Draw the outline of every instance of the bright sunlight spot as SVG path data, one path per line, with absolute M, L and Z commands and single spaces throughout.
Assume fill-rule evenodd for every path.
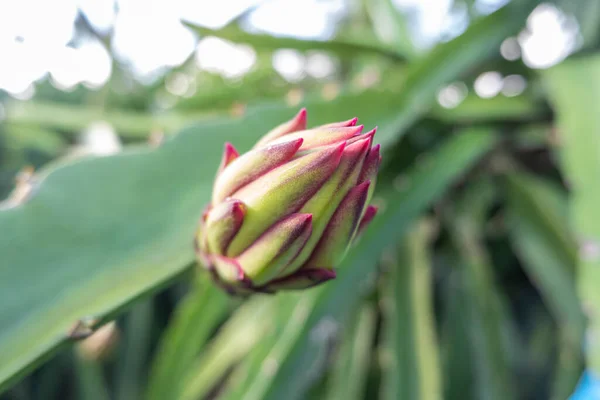
M 496 96 L 502 89 L 503 83 L 502 76 L 499 72 L 495 71 L 490 71 L 482 74 L 477 77 L 474 83 L 474 89 L 478 96 L 485 98 L 490 98 Z
M 438 93 L 437 99 L 439 104 L 443 107 L 448 109 L 454 108 L 460 104 L 464 99 L 468 93 L 468 89 L 466 85 L 462 82 L 456 82 L 441 89 Z
M 577 42 L 578 28 L 576 22 L 572 19 L 567 17 L 559 10 L 555 6 L 548 4 L 542 4 L 535 9 L 527 20 L 527 29 L 519 35 L 519 42 L 523 50 L 523 60 L 528 67 L 535 68 L 547 68 L 561 61 L 575 49 Z

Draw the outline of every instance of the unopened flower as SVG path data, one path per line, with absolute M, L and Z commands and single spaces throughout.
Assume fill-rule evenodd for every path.
M 380 147 L 372 143 L 376 128 L 363 134 L 363 125 L 356 126 L 357 119 L 329 124 L 306 130 L 306 110 L 302 109 L 293 119 L 274 128 L 259 140 L 253 149 L 241 156 L 231 144 L 226 143 L 222 161 L 213 187 L 212 200 L 203 214 L 195 242 L 198 258 L 211 273 L 215 281 L 232 293 L 273 292 L 280 290 L 304 289 L 335 278 L 335 268 L 342 260 L 349 247 L 376 214 L 376 208 L 368 204 L 374 189 L 376 176 L 380 162 Z

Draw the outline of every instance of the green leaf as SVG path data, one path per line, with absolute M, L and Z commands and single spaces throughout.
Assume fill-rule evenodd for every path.
M 447 280 L 448 282 L 444 299 L 444 317 L 441 338 L 444 384 L 444 399 L 453 400 L 474 400 L 478 398 L 475 390 L 476 386 L 473 377 L 476 376 L 474 360 L 474 349 L 470 328 L 473 324 L 473 313 L 468 311 L 471 307 L 464 277 L 464 272 L 460 269 L 454 269 Z M 454 264 L 447 263 L 449 268 Z
M 399 49 L 406 55 L 410 58 L 415 55 L 415 49 L 411 40 L 405 16 L 396 8 L 391 0 L 364 0 L 366 9 L 369 15 L 374 30 L 381 41 Z
M 275 328 L 271 331 L 270 335 L 263 339 L 252 353 L 246 358 L 244 365 L 238 368 L 236 376 L 232 377 L 232 384 L 223 398 L 227 400 L 262 400 L 265 393 L 278 377 L 277 372 L 281 364 L 288 356 L 304 327 L 308 317 L 315 304 L 316 298 L 315 293 L 309 294 L 300 294 L 292 293 L 279 296 L 273 315 L 276 320 Z
M 441 86 L 461 77 L 469 70 L 497 54 L 500 45 L 505 38 L 519 32 L 522 28 L 526 19 L 536 2 L 525 0 L 511 3 L 497 11 L 474 22 L 463 34 L 448 42 L 439 45 L 426 55 L 416 60 L 407 68 L 400 99 L 399 112 L 395 120 L 401 132 L 413 124 L 417 118 L 429 110 L 434 102 L 435 96 Z
M 184 23 L 190 28 L 202 36 L 214 36 L 234 42 L 239 43 L 248 44 L 258 49 L 277 50 L 275 49 L 288 48 L 304 51 L 309 50 L 317 50 L 328 51 L 342 57 L 352 58 L 357 56 L 357 54 L 367 54 L 382 55 L 397 60 L 402 61 L 404 57 L 392 48 L 376 43 L 365 41 L 364 42 L 339 38 L 327 41 L 315 40 L 306 40 L 289 37 L 278 37 L 267 34 L 254 33 L 250 33 L 243 30 L 237 25 L 231 24 L 223 28 L 216 30 Z
M 40 173 L 36 180 L 42 179 L 30 199 L 20 206 L 0 212 L 0 253 L 2 257 L 0 274 L 0 390 L 51 355 L 58 347 L 77 339 L 68 332 L 81 321 L 81 333 L 86 334 L 140 296 L 156 291 L 181 275 L 194 258 L 192 240 L 202 208 L 209 202 L 212 183 L 225 140 L 231 141 L 241 151 L 247 150 L 263 134 L 292 115 L 298 110 L 279 106 L 248 107 L 246 117 L 237 119 L 212 119 L 189 128 L 166 142 L 158 149 L 138 148 L 117 155 L 56 164 Z M 379 125 L 382 136 L 393 136 L 394 130 L 388 123 L 390 110 L 381 107 L 389 98 L 371 92 L 358 95 L 340 96 L 336 102 L 306 102 L 309 112 L 309 124 L 315 125 L 357 116 L 368 126 Z
M 563 12 L 573 15 L 576 19 L 580 34 L 583 40 L 583 46 L 586 48 L 593 48 L 598 45 L 598 43 L 600 32 L 600 0 L 581 0 L 577 1 L 563 0 L 555 0 L 555 1 Z
M 274 314 L 275 304 L 274 298 L 267 296 L 256 296 L 240 306 L 219 331 L 217 335 L 206 347 L 199 358 L 190 369 L 184 382 L 184 388 L 181 398 L 190 400 L 204 398 L 212 387 L 216 386 L 229 369 L 237 363 L 261 341 L 265 336 L 273 331 L 275 321 L 270 317 Z M 202 322 L 200 317 L 197 323 Z
M 571 215 L 579 251 L 578 272 L 579 295 L 588 319 L 588 334 L 589 342 L 586 346 L 588 364 L 596 374 L 600 374 L 600 289 L 600 223 L 600 159 L 599 155 L 600 143 L 600 115 L 596 107 L 600 102 L 600 56 L 595 56 L 569 60 L 545 72 L 543 76 L 549 91 L 551 102 L 557 114 L 558 126 L 562 145 L 560 152 L 563 169 L 572 193 L 570 204 Z
M 570 388 L 566 387 L 564 383 L 565 374 L 558 374 L 559 370 L 564 368 L 564 360 L 572 355 L 572 351 L 563 351 L 560 335 L 556 328 L 556 323 L 553 318 L 546 310 L 542 309 L 543 304 L 539 304 L 534 306 L 532 311 L 531 326 L 527 335 L 528 339 L 526 343 L 525 354 L 519 359 L 527 361 L 528 368 L 527 377 L 523 376 L 526 385 L 525 389 L 529 396 L 539 394 L 539 385 L 532 385 L 531 382 L 543 382 L 549 377 L 551 373 L 555 372 L 550 381 L 548 398 L 552 400 L 563 400 L 569 398 L 573 391 L 572 381 Z M 575 380 L 579 379 L 581 374 L 581 365 L 574 377 Z M 569 391 L 559 392 L 558 387 Z
M 448 185 L 459 177 L 470 166 L 493 146 L 496 141 L 494 135 L 488 129 L 471 129 L 453 138 L 431 154 L 430 162 L 417 167 L 406 175 L 405 180 L 410 183 L 406 189 L 399 193 L 395 192 L 391 185 L 385 186 L 381 201 L 384 206 L 361 240 L 350 252 L 340 267 L 337 279 L 320 290 L 315 289 L 318 300 L 306 323 L 299 327 L 302 333 L 297 336 L 288 357 L 281 364 L 277 370 L 276 378 L 269 378 L 272 383 L 258 398 L 265 399 L 287 399 L 302 398 L 303 393 L 323 365 L 329 338 L 326 333 L 343 323 L 355 309 L 361 290 L 368 282 L 374 266 L 383 250 L 400 239 L 410 224 L 438 198 L 443 194 Z
M 77 380 L 78 397 L 82 399 L 97 400 L 109 400 L 110 398 L 108 389 L 102 373 L 102 364 L 94 360 L 90 360 L 83 357 L 75 351 L 73 352 L 74 370 Z
M 557 323 L 560 339 L 559 359 L 554 377 L 553 399 L 565 399 L 572 393 L 581 372 L 581 353 L 585 324 L 585 320 L 577 294 L 574 276 L 577 260 L 576 247 L 571 237 L 566 212 L 566 195 L 560 192 L 558 188 L 548 182 L 524 173 L 514 173 L 509 175 L 507 181 L 509 233 L 512 245 L 521 261 L 525 271 L 538 289 Z
M 485 121 L 529 121 L 539 119 L 547 113 L 545 108 L 533 101 L 530 96 L 522 95 L 513 97 L 497 96 L 489 99 L 485 99 L 475 95 L 468 95 L 460 104 L 453 108 L 445 108 L 438 104 L 433 107 L 431 111 L 432 117 L 451 123 L 465 123 Z
M 507 346 L 512 331 L 507 314 L 507 306 L 493 279 L 493 268 L 488 255 L 481 241 L 482 233 L 482 213 L 489 200 L 487 193 L 477 190 L 467 193 L 462 201 L 458 202 L 455 213 L 448 218 L 450 222 L 450 234 L 458 253 L 459 263 L 463 269 L 466 290 L 470 306 L 468 310 L 472 324 L 469 330 L 473 344 L 476 369 L 476 398 L 484 398 L 501 400 L 515 398 L 515 387 L 511 374 Z
M 5 145 L 11 152 L 18 151 L 23 151 L 29 149 L 34 149 L 56 157 L 60 152 L 64 151 L 67 146 L 67 142 L 58 132 L 41 128 L 34 125 L 22 124 L 13 124 L 9 123 L 4 126 Z
M 423 220 L 415 225 L 400 248 L 397 259 L 389 264 L 389 279 L 386 278 L 384 304 L 384 350 L 382 354 L 387 365 L 384 370 L 381 399 L 434 400 L 442 399 L 442 389 L 438 356 L 438 348 L 435 330 L 435 318 L 433 312 L 431 265 L 428 249 L 432 226 Z
M 124 332 L 124 337 L 120 340 L 118 351 L 119 356 L 115 374 L 116 400 L 122 400 L 136 399 L 141 398 L 142 392 L 146 382 L 149 357 L 151 346 L 152 326 L 154 309 L 152 300 L 147 300 L 133 306 L 125 319 Z
M 99 107 L 60 104 L 56 103 L 30 101 L 26 102 L 20 102 L 12 101 L 5 105 L 6 120 L 16 126 L 20 125 L 33 126 L 38 125 L 63 130 L 67 132 L 76 134 L 87 127 L 94 121 L 105 121 L 111 124 L 120 136 L 132 138 L 148 138 L 153 131 L 167 131 L 172 132 L 202 118 L 212 115 L 208 112 L 197 112 L 191 115 L 171 113 L 167 115 L 153 115 L 149 113 L 144 113 L 129 111 L 107 111 Z
M 510 238 L 516 253 L 523 262 L 525 270 L 539 290 L 558 323 L 576 348 L 580 348 L 585 322 L 576 292 L 574 273 L 577 260 L 576 247 L 570 235 L 570 228 L 564 212 L 566 208 L 566 196 L 550 183 L 523 173 L 513 173 L 507 178 L 508 210 L 508 219 Z
M 372 348 L 376 331 L 377 315 L 375 308 L 370 305 L 364 305 L 342 334 L 342 342 L 337 352 L 337 356 L 326 396 L 326 400 L 360 400 L 364 398 L 365 388 L 372 356 Z
M 201 283 L 189 293 L 177 310 L 175 317 L 163 335 L 157 355 L 154 360 L 146 396 L 150 400 L 157 399 L 180 398 L 183 390 L 183 378 L 194 362 L 195 358 L 218 324 L 225 315 L 228 296 L 206 276 Z
M 436 93 L 443 85 L 461 77 L 467 71 L 497 55 L 500 44 L 506 37 L 518 33 L 523 26 L 526 18 L 536 2 L 528 0 L 511 3 L 492 14 L 479 19 L 468 28 L 463 34 L 448 42 L 440 44 L 431 51 L 408 65 L 402 87 L 394 88 L 398 95 L 388 93 L 379 95 L 383 98 L 376 104 L 387 104 L 390 111 L 398 111 L 393 121 L 396 127 L 389 135 L 381 135 L 379 140 L 383 143 L 390 141 L 401 135 L 419 118 L 429 111 L 435 103 Z M 99 109 L 64 107 L 52 104 L 19 102 L 10 104 L 5 108 L 8 121 L 35 123 L 62 129 L 82 129 L 90 121 L 98 119 L 106 120 L 112 124 L 119 133 L 136 137 L 146 137 L 154 129 L 174 130 L 186 125 L 195 119 L 206 117 L 206 114 L 191 115 L 175 114 L 154 117 L 132 113 L 111 112 L 107 113 Z M 203 35 L 213 35 L 236 42 L 240 42 L 271 49 L 282 48 L 329 50 L 354 56 L 358 53 L 371 54 L 384 54 L 393 58 L 401 57 L 397 51 L 370 45 L 339 40 L 331 41 L 306 41 L 297 39 L 275 37 L 268 35 L 247 33 L 233 24 L 219 30 L 190 26 L 194 30 Z
M 397 111 L 391 122 L 395 128 L 392 135 L 379 135 L 378 139 L 383 145 L 398 139 L 412 124 L 429 111 L 435 103 L 437 91 L 445 84 L 460 78 L 469 70 L 497 55 L 499 51 L 499 46 L 506 37 L 516 34 L 521 30 L 527 17 L 537 2 L 528 0 L 512 3 L 489 15 L 479 19 L 468 28 L 463 34 L 448 42 L 440 44 L 431 51 L 408 65 L 402 84 L 397 90 L 399 94 L 387 103 L 383 101 L 379 104 L 387 104 L 389 109 Z M 243 42 L 258 46 L 261 44 L 270 48 L 290 47 L 301 48 L 298 39 L 278 38 L 267 35 L 251 35 L 234 26 L 229 26 L 220 31 L 214 31 L 193 27 L 200 33 L 210 33 L 235 42 Z M 368 53 L 369 49 L 362 49 Z

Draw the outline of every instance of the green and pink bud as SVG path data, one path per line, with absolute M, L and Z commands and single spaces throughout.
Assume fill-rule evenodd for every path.
M 240 155 L 231 144 L 226 143 L 222 160 L 215 180 L 211 202 L 204 211 L 195 241 L 198 259 L 211 273 L 216 282 L 231 293 L 244 294 L 308 288 L 335 278 L 335 268 L 340 264 L 349 248 L 375 216 L 377 209 L 369 205 L 381 159 L 379 145 L 372 146 L 376 129 L 364 133 L 356 118 L 306 129 L 306 110 L 302 109 L 295 117 L 271 130 L 247 153 Z

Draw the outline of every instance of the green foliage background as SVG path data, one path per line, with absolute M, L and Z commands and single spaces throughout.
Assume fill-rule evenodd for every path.
M 465 32 L 421 55 L 406 35 L 406 19 L 385 0 L 358 1 L 332 41 L 308 41 L 246 33 L 235 21 L 217 32 L 193 26 L 199 35 L 211 35 L 252 46 L 258 53 L 257 65 L 235 85 L 220 76 L 197 70 L 191 60 L 151 85 L 134 84 L 128 93 L 117 90 L 128 71 L 119 67 L 103 90 L 62 93 L 43 82 L 33 100 L 22 102 L 0 97 L 6 115 L 0 126 L 0 195 L 5 196 L 0 217 L 0 399 L 419 399 L 567 399 L 585 366 L 600 374 L 600 112 L 599 19 L 588 16 L 600 8 L 597 0 L 556 3 L 577 18 L 583 41 L 577 52 L 555 67 L 542 71 L 500 57 L 500 43 L 520 32 L 537 1 L 513 1 L 490 15 L 479 15 L 471 1 L 454 2 L 470 9 L 471 22 Z M 335 281 L 301 293 L 255 296 L 246 300 L 227 297 L 196 270 L 191 242 L 202 207 L 207 203 L 224 140 L 245 151 L 270 128 L 290 118 L 301 106 L 308 109 L 310 126 L 358 116 L 367 127 L 378 126 L 377 141 L 383 145 L 384 160 L 375 198 L 381 212 L 358 245 L 347 256 Z M 440 87 L 459 80 L 471 88 L 475 77 L 488 70 L 525 76 L 529 88 L 519 96 L 484 99 L 470 94 L 456 108 L 442 108 L 435 100 Z M 309 78 L 293 84 L 282 79 L 270 66 L 272 51 L 282 48 L 326 52 L 338 58 L 340 67 L 331 83 Z M 95 119 L 109 122 L 127 145 L 125 152 L 106 157 L 67 155 L 76 135 Z M 167 95 L 164 82 L 177 72 L 192 75 L 202 90 L 190 98 L 175 98 L 170 110 L 156 113 L 153 102 Z M 15 173 L 31 164 L 37 171 L 13 188 Z M 374 68 L 379 80 L 368 87 L 359 83 Z M 160 144 L 147 144 L 159 131 L 166 137 Z

